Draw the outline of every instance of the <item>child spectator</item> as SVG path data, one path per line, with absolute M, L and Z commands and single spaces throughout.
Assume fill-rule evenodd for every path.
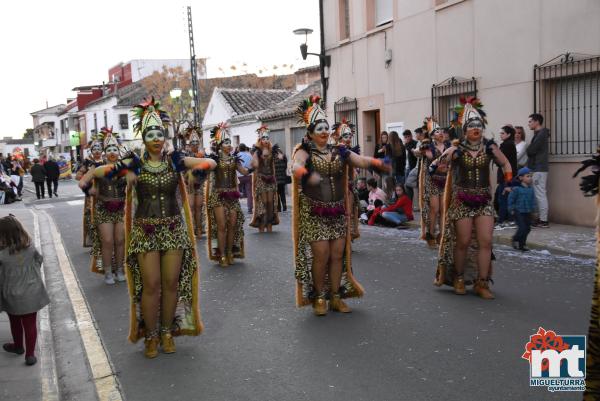
M 385 203 L 387 202 L 387 196 L 385 192 L 377 186 L 377 181 L 373 178 L 369 178 L 367 181 L 367 187 L 369 191 L 368 203 L 367 210 L 370 211 L 374 209 L 375 207 L 374 203 L 376 199 L 378 199 Z
M 510 193 L 508 201 L 508 208 L 510 212 L 514 212 L 515 218 L 518 228 L 512 240 L 513 248 L 523 251 L 529 251 L 526 247 L 527 236 L 531 230 L 531 214 L 536 210 L 536 200 L 534 191 L 531 186 L 532 180 L 532 173 L 529 168 L 525 167 L 518 170 L 518 179 L 520 186 L 513 187 Z
M 38 361 L 34 354 L 37 337 L 37 311 L 48 305 L 50 301 L 42 280 L 40 272 L 42 257 L 31 243 L 31 238 L 17 219 L 12 214 L 0 219 L 0 276 L 2 280 L 0 284 L 0 312 L 6 311 L 9 317 L 11 332 L 14 342 L 3 344 L 3 349 L 7 352 L 18 354 L 25 354 L 25 365 L 33 365 Z M 25 338 L 25 345 L 23 341 L 23 333 Z
M 370 216 L 368 221 L 368 225 L 382 224 L 386 220 L 383 220 L 382 213 L 384 203 L 379 199 L 374 200 L 374 209 L 371 211 Z
M 400 228 L 406 228 L 405 222 L 413 220 L 412 200 L 405 193 L 403 185 L 398 184 L 395 188 L 395 195 L 393 199 L 393 203 L 389 206 L 382 209 L 382 217 L 387 223 Z

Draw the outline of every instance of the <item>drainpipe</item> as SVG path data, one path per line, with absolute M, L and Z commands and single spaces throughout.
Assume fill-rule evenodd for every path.
M 325 0 L 319 0 L 320 39 L 320 44 L 321 48 L 320 53 L 320 72 L 322 92 L 322 99 L 325 110 L 327 106 L 327 94 L 328 78 L 325 77 L 325 66 L 329 67 L 330 63 L 330 57 L 326 56 L 325 51 L 324 21 L 323 2 Z

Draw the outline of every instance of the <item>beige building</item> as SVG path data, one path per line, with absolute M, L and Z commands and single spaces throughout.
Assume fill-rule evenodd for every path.
M 329 115 L 337 120 L 346 115 L 357 122 L 360 144 L 367 155 L 372 152 L 381 130 L 388 128 L 417 128 L 425 116 L 434 115 L 442 125 L 447 125 L 451 109 L 461 94 L 476 94 L 484 104 L 489 124 L 486 135 L 491 138 L 506 123 L 527 127 L 528 115 L 535 111 L 542 113 L 551 132 L 551 162 L 548 187 L 551 222 L 593 226 L 595 210 L 592 199 L 583 199 L 571 175 L 583 158 L 595 151 L 600 135 L 599 113 L 600 59 L 600 1 L 578 0 L 324 0 L 324 34 L 326 55 L 331 56 L 331 65 L 325 74 L 329 82 L 327 93 Z

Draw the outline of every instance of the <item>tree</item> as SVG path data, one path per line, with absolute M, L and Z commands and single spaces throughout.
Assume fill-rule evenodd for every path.
M 23 135 L 23 139 L 29 139 L 33 140 L 34 138 L 34 130 L 32 128 L 28 128 Z
M 161 72 L 156 71 L 142 81 L 146 93 L 150 96 L 154 96 L 156 100 L 160 101 L 161 107 L 170 115 L 173 128 L 176 135 L 181 136 L 182 132 L 182 128 L 193 124 L 193 114 L 192 99 L 189 93 L 189 89 L 191 89 L 191 77 L 189 72 L 184 71 L 182 67 L 173 67 L 169 68 L 164 65 Z M 171 98 L 170 91 L 176 88 L 181 89 L 181 94 L 179 98 L 175 99 Z

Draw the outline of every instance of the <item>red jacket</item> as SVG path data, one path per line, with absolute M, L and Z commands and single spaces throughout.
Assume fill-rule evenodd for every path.
M 388 212 L 397 211 L 399 208 L 405 214 L 409 221 L 414 219 L 413 212 L 412 202 L 409 197 L 404 193 L 395 203 L 391 205 L 386 208 L 382 209 L 381 213 L 384 212 Z
M 368 225 L 374 225 L 377 218 L 379 216 L 383 213 L 383 207 L 376 207 L 372 212 L 370 219 L 369 217 Z

